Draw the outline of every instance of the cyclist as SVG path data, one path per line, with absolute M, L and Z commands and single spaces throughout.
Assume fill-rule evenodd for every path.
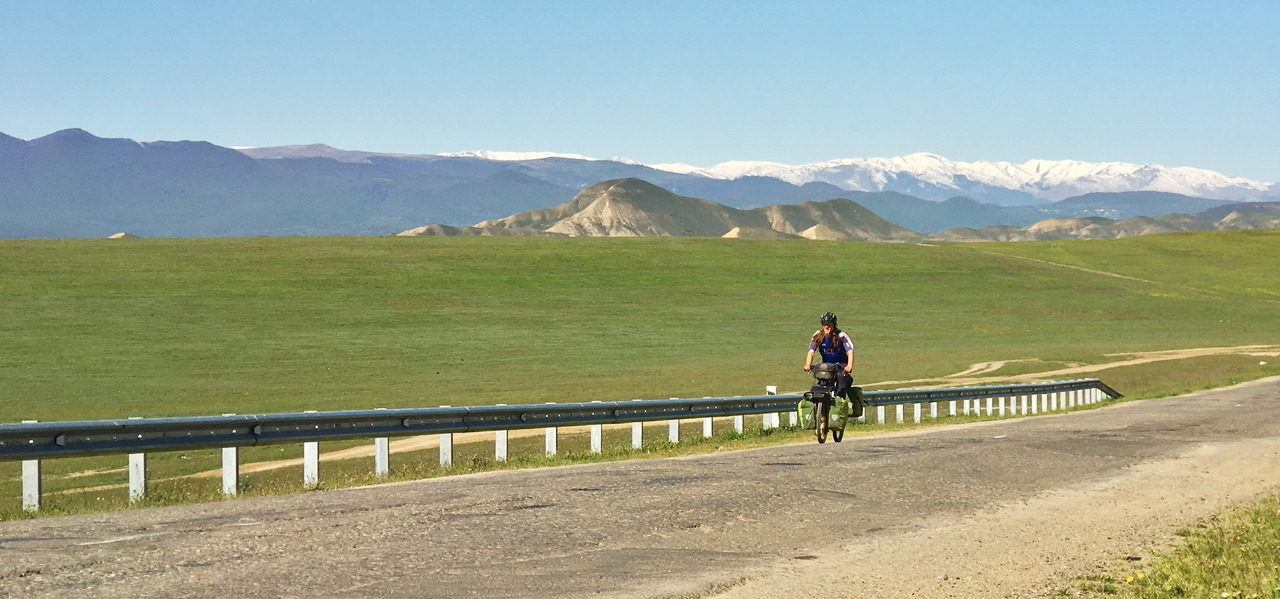
M 852 373 L 854 364 L 854 346 L 850 337 L 838 328 L 837 315 L 831 312 L 826 312 L 820 316 L 820 329 L 813 334 L 802 370 L 807 372 L 811 370 L 815 354 L 820 354 L 822 362 L 838 364 L 842 366 L 837 373 L 837 385 L 834 394 L 848 400 L 848 393 L 853 381 Z

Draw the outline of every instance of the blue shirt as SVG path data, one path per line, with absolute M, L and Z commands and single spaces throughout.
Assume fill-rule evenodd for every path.
M 812 338 L 809 349 L 821 353 L 822 361 L 827 363 L 848 364 L 847 353 L 855 350 L 850 338 L 845 332 L 841 331 L 833 337 L 822 337 L 819 329 Z M 821 339 L 816 342 L 812 339 Z

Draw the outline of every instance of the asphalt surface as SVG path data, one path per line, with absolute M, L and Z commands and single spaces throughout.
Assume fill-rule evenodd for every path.
M 1129 469 L 1217 443 L 1280 438 L 1280 377 L 1245 386 L 1077 412 L 926 429 L 905 434 L 847 438 L 843 444 L 811 443 L 673 459 L 643 460 L 462 476 L 357 489 L 153 509 L 0 523 L 0 597 L 223 597 L 227 596 L 448 597 L 700 597 L 730 588 L 778 564 L 819 558 L 850 542 L 901 535 L 1117 475 Z M 1079 510 L 1101 509 L 1082 501 Z

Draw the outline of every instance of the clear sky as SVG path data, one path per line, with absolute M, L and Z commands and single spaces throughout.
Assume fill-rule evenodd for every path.
M 77 126 L 100 136 L 153 140 L 197 139 L 232 147 L 324 143 L 346 149 L 412 153 L 476 150 L 550 151 L 706 166 L 729 160 L 768 160 L 796 164 L 832 159 L 934 152 L 956 160 L 1076 159 L 1196 166 L 1268 182 L 1280 181 L 1280 2 L 1074 1 L 943 2 L 549 1 L 118 1 L 0 0 L 0 132 L 26 139 Z

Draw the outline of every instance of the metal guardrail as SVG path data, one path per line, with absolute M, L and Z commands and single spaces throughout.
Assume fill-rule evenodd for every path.
M 642 429 L 638 423 L 666 420 L 673 423 L 669 440 L 678 441 L 678 421 L 704 418 L 704 434 L 710 436 L 710 418 L 735 416 L 735 429 L 742 430 L 741 416 L 765 414 L 765 428 L 780 426 L 779 413 L 792 412 L 803 394 L 770 394 L 758 396 L 594 402 L 587 403 L 502 405 L 186 417 L 0 424 L 0 461 L 24 460 L 24 508 L 39 508 L 39 460 L 130 453 L 130 498 L 139 500 L 145 492 L 145 452 L 224 448 L 224 493 L 235 494 L 238 483 L 238 459 L 234 453 L 239 447 L 302 442 L 305 448 L 304 483 L 316 484 L 317 442 L 365 438 L 377 439 L 376 472 L 387 473 L 387 437 L 441 434 L 441 463 L 451 463 L 452 434 L 489 431 L 498 433 L 497 459 L 506 458 L 506 430 L 547 428 L 547 454 L 555 454 L 554 430 L 558 427 L 592 425 L 592 451 L 599 451 L 599 426 L 634 422 L 633 445 L 638 447 Z M 968 400 L 988 398 L 987 413 L 993 412 L 991 399 L 1022 397 L 1022 413 L 1036 413 L 1057 408 L 1060 394 L 1064 408 L 1075 405 L 1077 391 L 1081 403 L 1122 396 L 1096 378 L 1068 381 L 995 386 L 869 391 L 863 394 L 867 406 L 881 406 L 879 420 L 884 422 L 883 406 L 917 403 L 915 420 L 920 421 L 920 402 L 965 401 L 964 413 L 970 413 Z M 1042 398 L 1043 409 L 1034 400 L 1028 409 L 1027 398 Z M 936 417 L 936 402 L 930 413 Z M 949 413 L 956 414 L 954 402 Z M 904 420 L 899 408 L 898 421 Z

